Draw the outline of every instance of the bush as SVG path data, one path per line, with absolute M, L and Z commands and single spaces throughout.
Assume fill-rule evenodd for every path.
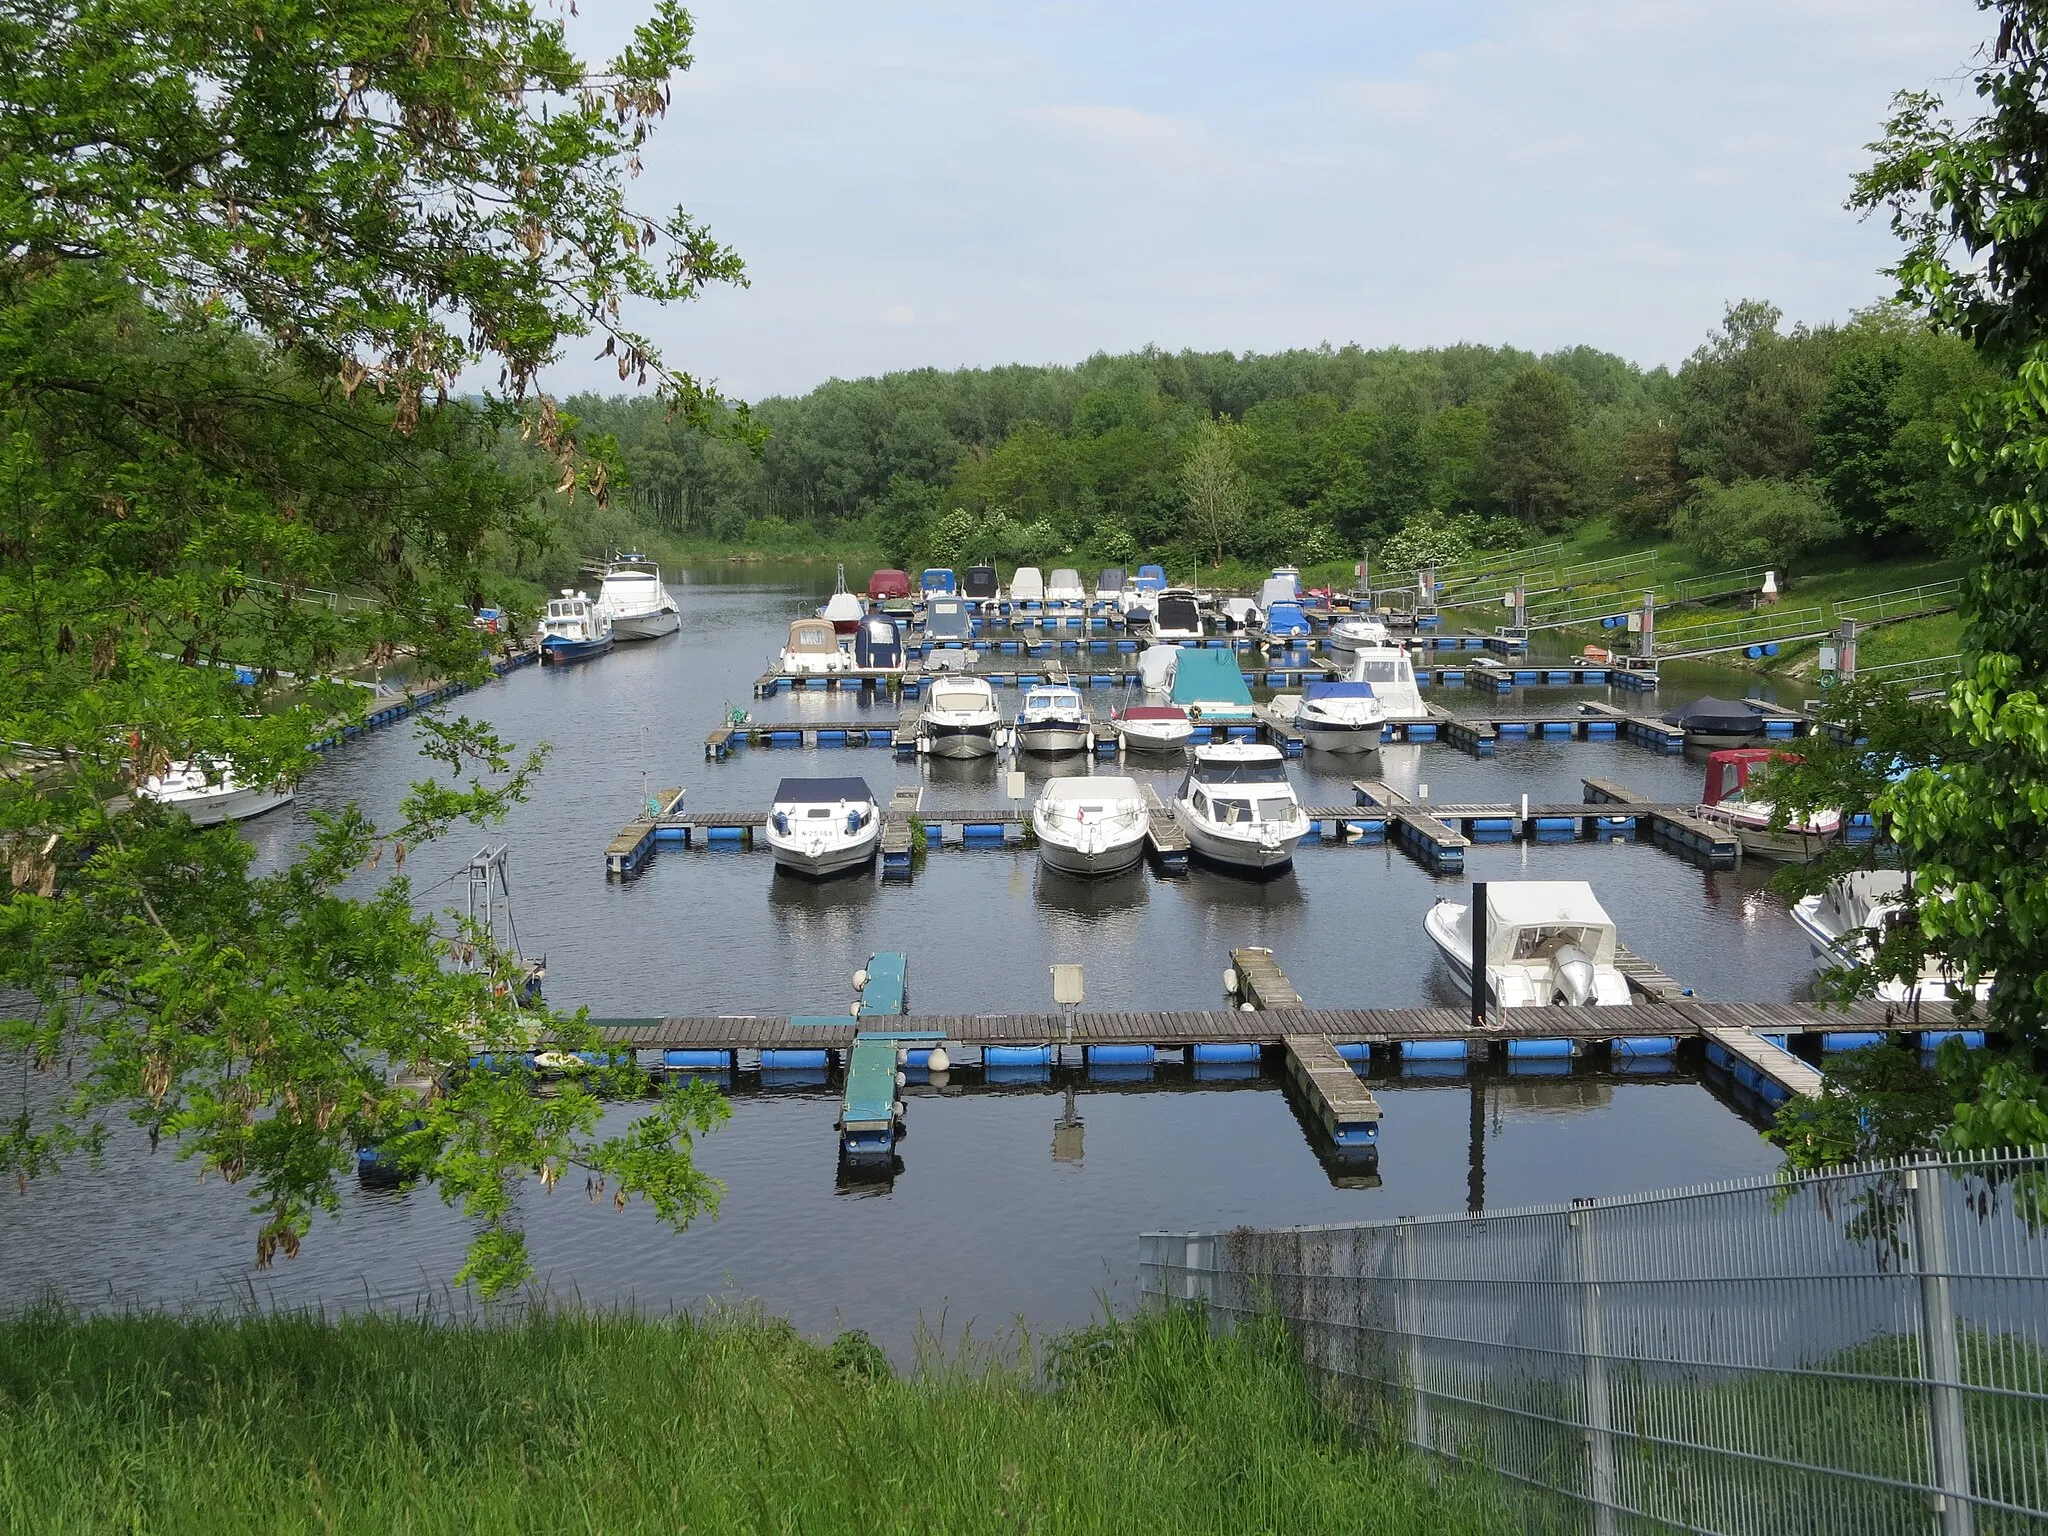
M 1729 567 L 1768 565 L 1783 569 L 1801 552 L 1842 535 L 1841 522 L 1805 483 L 1771 479 L 1744 479 L 1727 486 L 1707 479 L 1696 496 L 1676 513 L 1673 531 L 1704 562 Z

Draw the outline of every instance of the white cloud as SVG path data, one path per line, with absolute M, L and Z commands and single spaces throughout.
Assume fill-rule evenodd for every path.
M 1503 0 L 1430 8 L 1351 0 L 1270 0 L 1265 7 L 1074 0 L 1019 8 L 893 1 L 859 9 L 803 0 L 699 0 L 697 64 L 649 151 L 641 195 L 654 207 L 683 203 L 747 258 L 754 287 L 640 319 L 677 362 L 749 397 L 897 367 L 1067 360 L 1146 344 L 1264 350 L 1294 345 L 1482 340 L 1544 348 L 1588 341 L 1649 363 L 1679 361 L 1736 297 L 1770 296 L 1796 319 L 1834 318 L 1885 293 L 1889 235 L 1840 208 L 1895 90 L 1953 83 L 1982 39 L 1986 19 L 1969 0 Z M 618 387 L 606 373 L 564 364 L 556 386 Z M 633 0 L 606 0 L 587 27 L 617 29 Z

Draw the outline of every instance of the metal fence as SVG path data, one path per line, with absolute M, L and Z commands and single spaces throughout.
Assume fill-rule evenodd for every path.
M 1600 1533 L 1645 1530 L 1760 1533 L 2042 1532 L 2048 1520 L 2048 1152 L 1927 1161 L 1495 1213 L 1336 1226 L 1141 1237 L 1140 1290 L 1147 1304 L 1201 1303 L 1219 1330 L 1261 1315 L 1281 1318 L 1331 1406 L 1392 1428 L 1417 1448 L 1490 1467 L 1525 1484 L 1568 1496 L 1562 1518 Z

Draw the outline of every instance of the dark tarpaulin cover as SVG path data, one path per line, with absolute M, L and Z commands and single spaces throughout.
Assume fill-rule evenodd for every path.
M 844 801 L 871 802 L 874 797 L 865 779 L 857 776 L 828 778 L 785 778 L 778 784 L 773 804 L 814 804 Z
M 1704 697 L 1661 716 L 1664 723 L 1695 731 L 1724 734 L 1740 734 L 1762 730 L 1763 717 L 1745 702 Z

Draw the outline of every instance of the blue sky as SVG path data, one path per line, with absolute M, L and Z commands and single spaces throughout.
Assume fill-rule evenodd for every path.
M 648 153 L 636 201 L 688 208 L 745 256 L 754 286 L 639 318 L 672 361 L 747 399 L 905 367 L 1065 361 L 1143 346 L 1264 351 L 1319 343 L 1597 345 L 1647 364 L 1680 362 L 1737 297 L 1771 298 L 1794 320 L 1836 319 L 1884 294 L 1890 235 L 1841 206 L 1898 88 L 1957 90 L 1987 30 L 1970 0 L 1480 0 L 1467 4 L 1014 4 L 707 0 L 696 5 L 696 61 Z M 591 53 L 609 49 L 637 11 L 631 0 L 584 0 L 574 36 Z M 550 388 L 619 387 L 610 366 L 582 362 L 579 347 L 548 378 Z

